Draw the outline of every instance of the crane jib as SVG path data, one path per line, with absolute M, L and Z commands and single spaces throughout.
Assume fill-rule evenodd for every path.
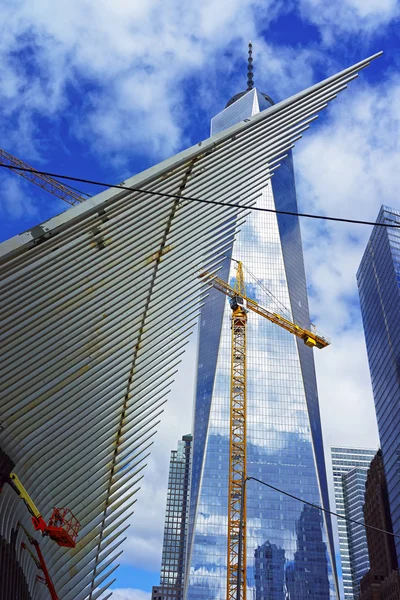
M 326 347 L 331 343 L 328 339 L 316 333 L 301 327 L 293 322 L 278 314 L 272 312 L 261 306 L 254 300 L 249 298 L 243 294 L 238 295 L 237 291 L 226 282 L 213 274 L 205 271 L 198 276 L 202 279 L 208 279 L 211 286 L 220 291 L 232 299 L 239 297 L 243 298 L 246 304 L 246 308 L 260 315 L 291 333 L 297 337 L 301 338 L 308 347 L 321 349 Z

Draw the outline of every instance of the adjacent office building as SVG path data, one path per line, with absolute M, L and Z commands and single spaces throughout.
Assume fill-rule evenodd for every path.
M 380 439 L 388 492 L 390 510 L 394 533 L 398 536 L 396 540 L 397 558 L 400 563 L 400 393 L 400 218 L 400 211 L 383 205 L 378 216 L 378 222 L 387 225 L 397 225 L 397 228 L 375 226 L 370 237 L 357 274 L 357 278 L 366 343 Z
M 400 578 L 394 537 L 390 535 L 393 531 L 389 505 L 387 484 L 381 450 L 379 450 L 374 458 L 368 471 L 366 484 L 364 512 L 365 524 L 370 526 L 366 530 L 370 563 L 370 569 L 363 577 L 360 584 L 361 592 L 358 600 L 400 600 Z M 389 533 L 382 533 L 379 529 Z
M 331 447 L 336 512 L 363 523 L 364 517 L 363 510 L 367 472 L 371 462 L 377 451 L 369 449 L 360 449 L 341 447 Z M 360 525 L 339 519 L 337 520 L 344 592 L 344 600 L 357 600 L 359 593 L 359 584 L 362 577 L 369 569 L 368 549 L 365 528 Z
M 184 435 L 178 443 L 177 450 L 171 451 L 165 519 L 160 584 L 152 588 L 152 600 L 183 600 L 186 545 L 188 505 L 189 495 L 190 469 L 192 435 Z

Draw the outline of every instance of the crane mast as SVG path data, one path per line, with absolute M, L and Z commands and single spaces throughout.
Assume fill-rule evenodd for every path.
M 247 311 L 244 306 L 245 289 L 242 264 L 238 263 L 236 282 L 234 289 L 236 293 L 230 300 L 232 312 L 231 323 L 231 374 L 230 397 L 230 436 L 229 469 L 228 512 L 228 554 L 227 567 L 228 571 L 227 600 L 237 600 L 237 584 L 239 567 L 241 572 L 240 579 L 240 600 L 246 600 L 246 500 L 245 495 L 242 491 L 242 481 L 246 471 L 246 339 Z

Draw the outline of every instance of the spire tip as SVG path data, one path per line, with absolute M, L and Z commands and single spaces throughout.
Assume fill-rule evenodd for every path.
M 252 52 L 252 44 L 251 39 L 248 44 L 248 62 L 247 83 L 247 90 L 249 90 L 253 89 L 254 85 L 253 76 L 253 68 L 252 61 L 253 63 Z

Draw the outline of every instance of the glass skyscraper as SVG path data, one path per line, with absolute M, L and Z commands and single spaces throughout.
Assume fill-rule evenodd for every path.
M 291 334 L 257 315 L 249 314 L 247 329 L 247 474 L 317 504 L 329 505 L 319 408 L 312 350 Z M 188 547 L 188 572 L 185 598 L 189 600 L 224 600 L 226 596 L 227 564 L 227 521 L 229 446 L 229 416 L 231 337 L 231 311 L 225 295 L 211 288 L 200 317 Z M 331 522 L 316 509 L 309 511 L 302 504 L 251 480 L 247 484 L 247 597 L 256 600 L 282 600 L 303 598 L 302 593 L 307 590 L 307 600 L 327 600 L 335 597 L 335 571 Z M 235 264 L 230 257 L 243 262 L 248 295 L 267 308 L 276 311 L 309 330 L 310 324 L 300 229 L 298 218 L 265 212 L 252 212 L 243 225 L 218 275 L 233 285 L 235 280 Z M 289 154 L 268 185 L 255 198 L 257 207 L 297 211 L 297 203 L 292 158 Z M 223 111 L 212 119 L 211 133 L 215 134 L 271 106 L 273 101 L 255 88 L 234 97 Z
M 152 600 L 183 600 L 185 565 L 188 509 L 192 436 L 188 434 L 183 436 L 178 443 L 177 450 L 171 451 L 165 519 L 160 584 L 152 588 Z
M 396 535 L 400 536 L 400 355 L 400 211 L 383 205 L 376 220 L 381 223 L 397 225 L 397 228 L 375 226 L 370 237 L 357 274 L 357 278 L 367 351 L 384 466 L 387 484 L 393 531 Z M 400 537 L 396 538 L 397 557 L 400 565 Z
M 369 467 L 377 450 L 340 447 L 332 447 L 331 451 L 336 508 L 336 512 L 358 521 L 364 522 L 363 508 L 365 499 L 365 484 Z M 369 562 L 366 532 L 364 527 L 338 518 L 338 530 L 344 592 L 344 600 L 357 600 L 360 592 L 360 580 L 369 568 Z

